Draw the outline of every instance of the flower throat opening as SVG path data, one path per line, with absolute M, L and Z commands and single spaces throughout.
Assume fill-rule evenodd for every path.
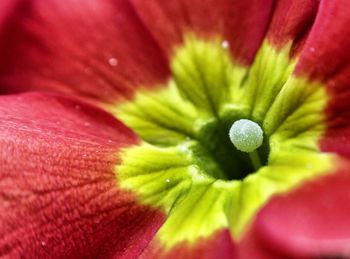
M 205 173 L 214 178 L 226 180 L 242 180 L 248 175 L 254 173 L 261 167 L 267 164 L 269 149 L 268 138 L 264 136 L 263 132 L 259 125 L 251 120 L 243 119 L 237 119 L 232 125 L 232 120 L 225 123 L 224 121 L 218 121 L 207 123 L 202 127 L 201 131 L 200 144 L 193 145 L 191 148 L 192 154 L 198 165 Z

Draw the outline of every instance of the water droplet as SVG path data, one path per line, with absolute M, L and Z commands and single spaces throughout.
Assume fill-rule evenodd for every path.
M 87 157 L 87 154 L 83 154 L 82 157 Z
M 168 178 L 166 179 L 166 183 L 170 183 L 171 180 Z
M 89 122 L 85 122 L 84 125 L 85 126 L 90 126 L 90 123 Z
M 118 65 L 118 60 L 115 58 L 110 58 L 108 61 L 109 65 L 113 66 L 114 67 Z
M 44 246 L 48 245 L 47 244 L 45 241 L 41 241 L 41 245 Z
M 228 41 L 226 40 L 224 40 L 221 45 L 222 47 L 222 48 L 226 49 L 229 48 L 229 44 L 230 45 Z
M 310 51 L 314 53 L 315 52 L 315 48 L 313 47 L 308 48 L 310 49 Z

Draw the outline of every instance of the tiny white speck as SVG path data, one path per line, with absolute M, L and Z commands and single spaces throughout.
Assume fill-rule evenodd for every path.
M 229 46 L 230 45 L 228 41 L 226 40 L 224 40 L 221 45 L 223 47 L 221 48 L 227 49 Z
M 170 183 L 170 179 L 166 179 L 166 183 Z
M 87 157 L 87 155 L 85 154 L 81 155 L 84 157 Z
M 84 125 L 85 126 L 90 126 L 90 123 L 89 122 L 85 122 Z
M 313 52 L 315 52 L 315 48 L 314 47 L 310 47 L 310 51 Z
M 45 241 L 41 241 L 41 245 L 44 246 L 46 246 L 47 245 Z
M 113 66 L 114 67 L 118 65 L 118 60 L 115 58 L 110 58 L 108 61 L 109 65 Z

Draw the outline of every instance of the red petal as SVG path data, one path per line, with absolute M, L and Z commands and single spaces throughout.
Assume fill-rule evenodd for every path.
M 275 3 L 275 7 L 272 19 L 268 33 L 268 39 L 273 43 L 279 46 L 281 46 L 291 41 L 296 45 L 300 43 L 304 38 L 313 24 L 318 8 L 319 0 L 280 0 Z
M 249 64 L 252 60 L 264 36 L 269 20 L 272 7 L 272 1 L 268 0 L 264 1 L 256 0 L 238 0 L 234 1 L 228 0 L 185 0 L 173 1 L 155 0 L 151 1 L 137 0 L 132 1 L 138 13 L 163 48 L 170 53 L 170 48 L 176 44 L 182 42 L 184 33 L 191 32 L 203 36 L 220 36 L 229 42 L 231 51 L 235 57 L 245 64 Z
M 304 185 L 299 189 L 287 195 L 274 198 L 267 205 L 258 215 L 254 226 L 261 241 L 268 247 L 272 249 L 297 258 L 306 257 L 323 257 L 350 256 L 350 223 L 349 219 L 350 209 L 350 175 L 347 169 L 335 174 L 322 178 Z
M 0 29 L 1 31 L 2 27 L 7 20 L 11 15 L 13 10 L 17 7 L 19 1 L 17 0 L 2 0 L 0 4 Z M 0 34 L 1 36 L 1 32 L 0 30 Z
M 284 256 L 280 254 L 276 251 L 275 250 L 265 246 L 256 234 L 255 231 L 250 229 L 250 230 L 246 232 L 245 236 L 240 240 L 238 245 L 237 246 L 237 258 L 242 259 L 282 259 L 280 258 L 287 259 L 291 259 L 288 257 Z
M 326 111 L 327 117 L 327 131 L 324 137 L 321 141 L 321 149 L 324 151 L 330 151 L 350 157 L 350 102 L 348 101 L 350 96 L 349 88 L 350 82 L 350 52 L 348 51 L 350 44 L 350 2 L 346 0 L 340 0 L 338 1 L 321 1 L 320 8 L 315 23 L 301 55 L 300 62 L 298 63 L 296 73 L 314 79 L 323 81 L 327 86 L 327 92 L 329 96 L 329 103 Z
M 321 1 L 318 13 L 314 24 L 306 43 L 299 62 L 297 66 L 296 74 L 305 74 L 313 79 L 328 80 L 343 72 L 345 68 L 349 65 L 350 57 L 350 53 L 348 49 L 350 45 L 350 25 L 350 2 L 347 0 L 339 0 L 337 1 Z
M 165 250 L 156 240 L 152 241 L 150 245 L 144 252 L 139 259 L 154 259 L 152 258 L 167 259 L 189 258 L 204 259 L 213 259 L 211 258 L 230 259 L 235 258 L 235 254 L 236 254 L 233 242 L 229 230 L 223 230 L 219 231 L 208 238 L 199 239 L 195 244 L 191 244 L 183 243 L 174 247 L 169 250 Z
M 166 82 L 169 75 L 169 71 L 167 61 L 161 50 L 139 19 L 132 6 L 126 0 L 69 0 L 65 1 L 57 0 L 31 0 L 22 2 L 22 6 L 12 18 L 12 22 L 7 27 L 7 33 L 0 42 L 0 57 L 2 61 L 0 67 L 0 82 L 8 92 L 20 91 L 33 89 L 48 90 L 82 94 L 107 101 L 114 101 L 118 98 L 125 97 L 130 97 L 136 88 L 142 86 L 147 87 Z
M 138 143 L 138 138 L 127 128 L 111 116 L 97 109 L 79 102 L 58 97 L 36 94 L 13 96 L 1 96 L 0 102 L 0 257 L 15 258 L 23 257 L 32 258 L 108 258 L 114 256 L 120 258 L 127 257 L 135 258 L 151 239 L 163 220 L 163 215 L 158 211 L 137 204 L 132 194 L 118 189 L 114 167 L 118 162 L 118 150 Z

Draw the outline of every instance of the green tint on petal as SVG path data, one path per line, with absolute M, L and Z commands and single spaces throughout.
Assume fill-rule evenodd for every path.
M 290 48 L 290 43 L 280 50 L 274 49 L 266 40 L 262 45 L 255 58 L 255 61 L 250 69 L 249 74 L 243 85 L 244 97 L 240 102 L 249 109 L 249 117 L 258 122 L 262 122 L 263 119 L 273 103 L 275 98 L 284 86 L 285 83 L 290 76 L 295 66 L 296 62 L 295 60 L 291 60 L 289 56 Z
M 175 145 L 194 135 L 193 122 L 197 116 L 197 111 L 192 104 L 182 99 L 176 87 L 173 82 L 170 82 L 168 86 L 154 92 L 144 90 L 136 93 L 133 101 L 124 103 L 121 105 L 109 108 L 121 120 L 130 127 L 147 142 L 157 145 L 167 146 Z
M 166 249 L 170 248 L 181 242 L 185 241 L 190 244 L 194 244 L 199 237 L 208 237 L 220 229 L 227 228 L 230 226 L 229 217 L 226 215 L 231 205 L 231 198 L 229 194 L 234 193 L 240 183 L 236 182 L 227 182 L 219 180 L 209 180 L 193 185 L 192 187 L 182 202 L 177 205 L 157 235 L 157 237 L 164 245 Z
M 118 180 L 120 187 L 134 192 L 140 197 L 141 202 L 147 204 L 162 208 L 168 213 L 177 200 L 185 193 L 189 190 L 193 179 L 202 178 L 198 173 L 190 157 L 185 153 L 181 152 L 179 147 L 160 148 L 146 144 L 126 149 L 121 155 L 122 163 L 115 168 L 118 173 Z
M 285 138 L 289 138 L 310 130 L 316 127 L 319 131 L 314 135 L 316 139 L 322 134 L 325 128 L 323 111 L 327 104 L 328 98 L 325 88 L 322 84 L 315 82 L 309 82 L 304 78 L 298 78 L 291 76 L 285 84 L 283 88 L 276 97 L 264 120 L 264 128 L 266 133 L 270 135 L 276 131 Z
M 251 68 L 240 67 L 230 54 L 228 48 L 223 48 L 220 39 L 202 40 L 190 35 L 185 38 L 184 45 L 176 47 L 171 63 L 173 77 L 169 79 L 169 83 L 154 90 L 143 89 L 136 93 L 134 99 L 114 106 L 111 111 L 127 125 L 139 134 L 145 143 L 125 150 L 121 155 L 121 164 L 116 168 L 120 186 L 134 193 L 142 203 L 161 208 L 167 215 L 167 220 L 157 235 L 157 239 L 168 249 L 182 242 L 194 243 L 198 238 L 207 237 L 225 227 L 231 230 L 233 238 L 238 239 L 244 234 L 259 209 L 275 194 L 287 192 L 313 177 L 317 177 L 333 169 L 337 158 L 330 154 L 319 152 L 318 141 L 325 129 L 324 110 L 327 104 L 327 94 L 322 84 L 291 75 L 298 58 L 290 59 L 291 44 L 287 44 L 284 48 L 277 50 L 266 41 L 262 45 Z M 261 126 L 264 133 L 264 142 L 256 151 L 265 165 L 254 171 L 247 154 L 236 149 L 229 139 L 228 132 L 233 123 L 240 119 L 248 119 L 256 122 Z
M 231 213 L 234 215 L 231 226 L 231 230 L 235 238 L 241 237 L 247 227 L 253 219 L 253 217 L 258 211 L 268 200 L 271 196 L 280 193 L 286 192 L 296 187 L 305 181 L 329 172 L 334 166 L 335 157 L 328 154 L 320 154 L 302 149 L 300 150 L 295 150 L 294 153 L 281 151 L 276 158 L 267 166 L 261 168 L 257 173 L 249 175 L 241 184 L 241 190 L 238 196 L 238 200 L 233 206 L 233 210 L 240 213 Z
M 220 111 L 221 105 L 232 102 L 230 92 L 237 97 L 241 81 L 246 72 L 245 69 L 233 63 L 228 49 L 223 47 L 221 40 L 214 40 L 211 42 L 198 40 L 193 36 L 188 36 L 185 41 L 184 46 L 178 47 L 175 52 L 173 60 L 171 63 L 174 79 L 182 95 L 193 103 L 198 110 L 209 114 L 217 118 Z

